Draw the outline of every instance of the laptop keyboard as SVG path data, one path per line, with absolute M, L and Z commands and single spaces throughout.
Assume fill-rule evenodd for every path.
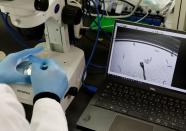
M 96 106 L 105 108 L 114 111 L 131 116 L 142 119 L 146 121 L 152 122 L 163 126 L 175 129 L 181 131 L 186 131 L 186 101 L 185 101 L 167 96 L 162 95 L 154 92 L 140 89 L 137 88 L 124 86 L 116 83 L 108 83 L 104 89 L 99 92 L 98 98 L 96 102 Z

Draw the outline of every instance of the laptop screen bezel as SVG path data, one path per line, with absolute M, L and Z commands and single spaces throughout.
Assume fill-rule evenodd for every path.
M 115 22 L 114 29 L 112 33 L 112 37 L 110 46 L 108 58 L 107 65 L 108 65 L 106 70 L 107 78 L 111 79 L 120 83 L 122 83 L 129 86 L 137 86 L 137 87 L 161 93 L 168 95 L 170 95 L 174 97 L 178 97 L 178 98 L 186 100 L 186 93 L 174 90 L 169 89 L 167 88 L 161 87 L 157 85 L 153 85 L 148 83 L 142 82 L 137 81 L 125 78 L 119 77 L 121 76 L 116 76 L 112 74 L 109 74 L 109 67 L 110 61 L 113 45 L 115 33 L 117 27 L 116 24 L 119 23 L 123 24 L 136 26 L 143 27 L 147 28 L 152 29 L 163 31 L 166 31 L 186 35 L 186 32 L 175 30 L 165 28 L 157 27 L 149 25 L 148 25 L 137 23 L 130 22 L 122 20 L 116 20 Z

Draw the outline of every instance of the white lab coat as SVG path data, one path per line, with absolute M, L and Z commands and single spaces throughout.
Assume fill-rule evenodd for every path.
M 20 102 L 18 102 L 17 98 L 14 92 L 9 86 L 4 84 L 0 84 L 0 131 L 68 131 L 67 123 L 65 115 L 63 110 L 58 102 L 52 99 L 48 98 L 42 98 L 36 101 L 34 105 L 33 114 L 32 118 L 31 123 L 28 122 L 25 117 L 25 112 L 23 107 Z

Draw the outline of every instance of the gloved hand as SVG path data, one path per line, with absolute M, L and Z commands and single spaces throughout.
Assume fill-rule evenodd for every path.
M 36 48 L 28 49 L 15 53 L 13 53 L 9 55 L 4 59 L 0 62 L 0 83 L 5 83 L 9 84 L 16 83 L 30 83 L 30 76 L 23 75 L 21 72 L 17 71 L 17 66 L 24 61 L 31 55 L 33 55 L 42 51 L 43 49 L 42 47 L 38 47 Z
M 33 94 L 36 96 L 38 94 L 50 92 L 48 93 L 52 93 L 56 95 L 61 99 L 63 98 L 68 87 L 68 82 L 67 77 L 63 69 L 58 66 L 53 60 L 49 59 L 41 59 L 34 56 L 32 56 L 29 58 L 32 62 L 32 65 L 31 80 L 33 90 Z

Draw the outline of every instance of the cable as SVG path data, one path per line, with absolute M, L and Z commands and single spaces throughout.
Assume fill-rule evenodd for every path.
M 160 13 L 163 14 L 167 14 L 168 13 L 169 14 L 173 9 L 175 5 L 175 0 L 169 0 L 169 3 L 165 5 L 161 10 L 160 8 Z
M 109 16 L 108 12 L 105 7 L 105 0 L 103 0 L 102 5 L 103 3 L 103 8 L 106 13 L 107 16 Z
M 112 16 L 105 16 L 103 17 L 110 18 L 120 19 L 123 18 L 127 18 L 133 15 L 137 9 L 140 5 L 143 0 L 139 0 L 139 1 L 131 13 L 126 15 Z M 90 15 L 95 16 L 97 15 L 92 13 L 92 14 Z
M 130 2 L 126 0 L 117 0 L 125 3 L 126 3 L 134 8 L 135 8 L 135 5 Z M 105 1 L 108 2 L 110 2 L 110 0 Z
M 0 11 L 0 15 L 2 19 L 3 23 L 5 26 L 7 30 L 16 41 L 16 42 L 22 46 L 22 47 L 27 48 L 29 47 L 25 44 L 26 43 L 22 38 L 17 32 L 18 31 L 14 31 L 16 30 L 12 28 L 8 21 L 8 14 L 5 15 L 5 14 L 1 12 L 1 9 Z
M 100 27 L 101 27 L 100 19 L 98 7 L 98 0 L 96 0 L 96 4 L 95 2 L 94 4 L 96 8 L 97 15 L 98 21 L 98 29 L 95 42 L 93 46 L 91 54 L 87 62 L 83 72 L 82 79 L 82 85 L 87 89 L 93 93 L 95 93 L 97 89 L 96 87 L 91 85 L 90 87 L 90 85 L 86 85 L 84 82 L 84 78 L 87 71 L 88 67 L 90 64 L 94 54 L 97 46 L 100 33 L 101 29 Z
M 103 10 L 102 10 L 102 14 L 104 14 L 108 16 L 109 14 L 108 14 L 108 11 L 106 10 L 106 7 L 105 7 L 105 0 L 100 0 L 101 5 L 103 5 Z M 104 11 L 105 11 L 105 12 Z M 104 12 L 104 13 L 103 13 Z
M 86 29 L 86 30 L 90 30 L 91 29 L 91 30 L 94 30 L 97 29 L 98 23 L 96 20 L 95 17 L 91 16 L 91 13 L 90 13 L 91 11 L 89 11 L 91 8 L 88 8 L 89 10 L 86 10 L 86 14 L 85 15 L 87 15 L 88 12 L 90 17 L 93 17 L 94 21 L 93 21 L 96 24 L 96 27 L 95 28 L 91 28 L 91 26 L 88 27 L 81 27 L 81 29 Z M 95 3 L 94 0 L 89 0 L 89 1 L 87 1 L 89 3 L 88 7 L 90 7 L 90 2 L 92 2 L 95 5 Z M 104 3 L 105 3 L 105 0 L 102 0 L 100 1 L 101 2 L 103 3 L 103 7 L 105 11 L 105 4 Z M 101 14 L 100 21 L 102 20 L 103 16 L 104 16 L 105 12 L 103 12 L 101 13 L 102 15 Z M 103 28 L 109 28 L 109 27 L 112 27 L 112 25 L 107 27 L 103 27 Z M 101 27 L 101 30 L 102 30 L 102 27 Z M 84 9 L 83 10 L 84 10 Z M 97 15 L 96 15 L 97 16 Z M 101 22 L 100 22 L 101 23 Z M 101 25 L 101 24 L 100 25 Z
M 91 66 L 95 68 L 104 69 L 106 69 L 106 66 L 99 65 L 90 63 L 90 67 Z
M 84 26 L 80 28 L 83 29 L 91 29 L 94 30 L 99 28 L 97 27 L 87 27 Z M 110 25 L 106 26 L 101 26 L 101 29 L 106 28 L 114 27 L 114 25 Z
M 94 93 L 98 90 L 97 89 L 95 86 L 88 84 L 82 83 L 82 84 L 85 88 L 85 90 L 86 88 L 88 92 L 90 93 Z
M 95 51 L 96 47 L 98 43 L 99 36 L 100 32 L 100 18 L 98 8 L 98 3 L 96 4 L 96 8 L 98 19 L 98 32 L 97 33 L 95 42 L 90 56 L 85 68 L 85 72 L 86 71 L 91 61 Z M 98 1 L 99 0 L 97 0 L 97 1 Z
M 128 4 L 134 8 L 136 8 L 134 7 L 136 6 L 131 3 L 125 0 L 118 0 L 124 2 Z
M 149 12 L 148 11 L 144 9 L 146 12 L 146 14 L 141 18 L 134 23 L 138 23 L 144 20 L 149 14 Z
M 173 0 L 165 16 L 166 20 L 167 18 L 171 13 L 172 9 L 173 10 L 175 6 L 175 0 Z

